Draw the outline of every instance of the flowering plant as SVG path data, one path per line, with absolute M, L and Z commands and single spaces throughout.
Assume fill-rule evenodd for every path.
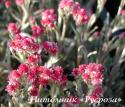
M 123 71 L 125 69 L 121 67 L 124 62 L 124 34 L 123 30 L 119 32 L 120 26 L 124 27 L 124 10 L 122 10 L 124 2 L 123 0 L 119 4 L 118 12 L 112 22 L 109 15 L 105 13 L 107 15 L 102 29 L 95 25 L 96 21 L 98 21 L 99 15 L 102 14 L 103 9 L 106 3 L 106 0 L 102 1 L 97 0 L 97 8 L 95 12 L 92 10 L 92 6 L 95 1 L 85 2 L 76 1 L 70 0 L 51 1 L 47 0 L 48 1 L 43 0 L 39 1 L 35 0 L 6 0 L 1 2 L 7 7 L 4 11 L 11 15 L 7 20 L 6 33 L 1 35 L 7 35 L 7 39 L 1 42 L 1 47 L 3 44 L 6 46 L 6 50 L 0 51 L 2 53 L 6 53 L 5 57 L 1 63 L 2 67 L 2 71 L 7 71 L 7 81 L 4 87 L 6 94 L 9 98 L 7 101 L 9 107 L 33 107 L 31 106 L 40 107 L 77 107 L 102 106 L 102 107 L 106 105 L 100 101 L 101 98 L 110 97 L 108 92 L 106 91 L 110 89 L 110 93 L 114 93 L 110 88 L 114 86 L 113 81 L 118 78 L 114 74 L 120 75 L 119 71 Z M 44 102 L 41 98 L 52 99 Z M 121 20 L 120 22 L 116 23 L 120 18 Z M 119 99 L 116 103 L 119 105 Z

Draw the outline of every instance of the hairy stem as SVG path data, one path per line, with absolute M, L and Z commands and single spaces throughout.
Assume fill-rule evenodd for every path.
M 67 27 L 66 21 L 65 23 L 64 21 L 63 28 L 61 37 L 61 41 L 63 41 L 64 40 Z

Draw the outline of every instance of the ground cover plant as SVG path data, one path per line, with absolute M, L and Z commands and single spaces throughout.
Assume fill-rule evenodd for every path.
M 0 101 L 1 107 L 99 107 L 124 107 L 125 85 L 125 23 L 125 1 L 123 0 L 116 1 L 110 0 L 0 0 L 0 70 Z M 111 4 L 115 2 L 115 5 Z

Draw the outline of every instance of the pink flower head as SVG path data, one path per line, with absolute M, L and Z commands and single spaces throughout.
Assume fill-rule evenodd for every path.
M 15 35 L 13 39 L 9 42 L 10 49 L 13 50 L 18 51 L 16 52 L 21 52 L 25 54 L 31 54 L 40 52 L 40 48 L 39 44 L 36 43 L 34 39 L 35 38 L 29 37 L 25 37 L 20 34 L 16 34 L 18 35 Z
M 42 73 L 43 71 L 41 78 L 43 76 L 44 79 L 50 79 L 53 73 L 53 70 L 46 67 L 43 67 Z
M 125 9 L 122 9 L 121 11 L 121 15 L 125 16 Z
M 73 18 L 75 21 L 77 26 L 78 24 L 78 26 L 84 24 L 88 22 L 89 18 L 87 14 L 85 9 L 84 8 L 80 8 L 80 6 L 78 2 L 75 2 L 72 13 Z
M 20 64 L 20 66 L 18 68 L 19 73 L 22 75 L 27 74 L 29 70 L 29 68 L 28 64 Z
M 19 81 L 12 78 L 9 78 L 8 85 L 7 85 L 5 90 L 10 94 L 10 95 L 18 89 L 20 88 L 20 82 Z
M 51 68 L 52 69 L 47 68 L 43 66 L 41 66 L 36 70 L 38 70 L 40 79 L 40 84 L 44 86 L 45 85 L 49 82 L 47 81 L 51 81 L 52 82 L 62 84 L 60 85 L 65 86 L 67 82 L 67 76 L 63 74 L 64 72 L 63 68 L 59 66 Z
M 48 82 L 48 80 L 43 78 L 40 78 L 40 83 L 42 86 L 46 86 Z
M 103 88 L 100 86 L 96 86 L 92 92 L 93 96 L 94 94 L 100 96 L 100 98 L 103 94 Z
M 63 75 L 61 80 L 60 83 L 62 86 L 66 86 L 68 80 L 66 75 Z
M 38 88 L 39 86 L 40 85 L 45 86 L 48 82 L 48 81 L 50 78 L 51 73 L 49 69 L 43 66 L 32 66 L 30 69 L 30 71 L 27 76 L 27 78 L 28 82 Z
M 63 74 L 63 72 L 64 72 L 62 67 L 58 66 L 54 68 L 55 75 L 59 76 Z
M 38 88 L 39 88 L 40 84 L 40 78 L 37 76 L 33 81 L 32 83 L 33 87 Z M 35 74 L 38 75 L 38 73 Z
M 94 85 L 102 84 L 103 80 L 103 76 L 102 72 L 96 72 L 98 73 L 94 72 L 93 71 L 91 78 L 93 78 L 92 83 Z
M 52 76 L 53 74 L 52 78 L 55 80 L 60 81 L 62 78 L 63 72 L 64 72 L 62 67 L 58 67 L 60 66 L 53 68 L 53 72 Z
M 86 68 L 85 70 L 84 68 L 84 71 L 82 75 L 82 77 L 84 81 L 85 82 L 91 84 L 95 86 L 96 85 L 101 85 L 103 81 L 103 75 L 102 70 L 103 72 L 103 66 L 100 64 L 91 63 L 87 65 Z
M 81 9 L 76 12 L 78 13 L 73 13 L 73 18 L 75 21 L 77 26 L 78 24 L 78 26 L 86 23 L 87 23 L 89 19 L 88 15 L 86 14 L 86 10 L 83 8 L 81 8 Z
M 14 34 L 15 34 L 19 33 L 19 29 L 15 23 L 9 23 L 8 26 L 8 31 Z
M 37 65 L 35 66 L 31 66 L 29 72 L 27 76 L 27 79 L 29 83 L 34 83 L 34 82 L 39 74 L 38 69 L 37 71 L 38 67 Z M 37 80 L 38 80 L 38 79 L 37 78 Z
M 64 72 L 63 68 L 59 66 L 55 67 L 54 67 L 51 72 L 50 78 L 51 80 L 60 84 L 63 86 L 65 86 L 67 82 L 67 76 L 63 74 Z
M 15 0 L 16 4 L 16 5 L 20 6 L 20 5 L 24 4 L 24 0 Z
M 80 6 L 79 2 L 75 2 L 73 6 L 72 12 L 73 16 L 77 15 L 78 11 L 80 10 Z
M 90 92 L 88 96 L 86 96 L 87 101 L 90 101 L 92 103 L 100 103 L 99 98 L 101 98 L 103 95 L 103 88 L 101 86 L 97 86 L 91 91 L 93 92 Z
M 27 60 L 27 63 L 35 65 L 36 64 L 42 63 L 41 62 L 41 57 L 38 53 L 37 55 L 30 55 Z
M 44 28 L 39 27 L 41 26 L 36 25 L 34 26 L 32 26 L 32 30 L 33 34 L 34 37 L 38 37 L 39 35 L 43 35 L 44 31 Z
M 58 7 L 59 7 L 58 10 L 58 12 L 61 17 L 65 17 L 65 19 L 68 19 L 69 17 L 72 13 L 73 6 L 74 4 L 73 0 L 61 0 Z
M 20 84 L 19 80 L 11 79 L 10 78 L 8 82 L 10 86 L 11 85 L 12 85 L 16 87 L 17 88 L 21 87 L 20 86 Z
M 93 72 L 97 72 L 95 71 L 100 72 L 102 73 L 103 70 L 103 66 L 101 64 L 91 63 L 89 64 L 88 64 L 86 69 L 87 69 L 89 73 Z
M 98 31 L 94 32 L 93 34 L 95 38 L 99 38 L 100 36 L 100 32 Z
M 30 95 L 33 96 L 38 96 L 38 90 L 40 89 L 33 87 L 30 92 Z
M 72 0 L 61 0 L 61 1 L 59 5 L 59 9 L 64 9 L 62 10 L 68 14 L 69 12 L 70 14 L 73 7 L 74 4 Z
M 13 85 L 7 85 L 5 90 L 11 95 L 12 93 L 16 91 L 17 88 Z
M 35 70 L 31 70 L 28 74 L 27 77 L 27 81 L 29 84 L 33 84 L 33 83 L 37 77 L 36 75 L 36 71 Z M 32 72 L 31 73 L 31 71 L 32 71 Z
M 10 0 L 6 0 L 5 3 L 5 7 L 7 8 L 11 7 L 12 4 Z
M 14 79 L 12 80 L 16 80 L 20 79 L 21 76 L 19 72 L 17 71 L 19 70 L 12 70 L 9 75 L 8 78 L 9 80 Z
M 30 86 L 33 88 L 29 89 L 25 90 L 30 93 L 31 96 L 37 96 L 39 92 L 39 87 L 42 86 L 46 86 L 48 83 L 49 82 L 59 83 L 61 86 L 65 86 L 67 82 L 67 76 L 63 74 L 64 72 L 63 68 L 59 66 L 51 68 L 47 68 L 44 66 L 40 66 L 35 64 L 31 64 L 31 62 L 27 62 L 25 63 L 20 65 L 17 70 L 13 70 L 9 75 L 8 78 L 9 82 L 8 80 L 8 86 L 7 84 L 6 90 L 10 95 L 14 95 L 15 94 L 17 89 L 22 89 L 22 91 L 25 87 L 25 84 Z
M 75 77 L 79 75 L 80 73 L 78 68 L 73 68 L 72 73 L 74 77 L 75 75 Z
M 0 2 L 1 4 L 3 0 L 0 0 Z
M 55 21 L 57 20 L 57 16 L 54 11 L 54 9 L 48 9 L 44 11 L 43 10 L 42 15 L 41 24 L 45 27 L 47 27 L 51 29 L 54 29 L 55 27 Z
M 80 67 L 78 68 L 81 73 L 83 73 L 87 66 L 87 64 L 83 64 L 78 66 Z
M 57 54 L 58 50 L 58 47 L 56 43 L 54 42 L 45 41 L 43 44 L 43 47 L 47 53 L 50 53 L 54 55 Z
M 90 74 L 88 73 L 83 73 L 83 75 L 82 76 L 85 82 L 90 82 Z

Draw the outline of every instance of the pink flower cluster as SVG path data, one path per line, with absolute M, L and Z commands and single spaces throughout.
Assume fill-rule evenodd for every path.
M 64 72 L 63 68 L 59 66 L 51 68 L 47 68 L 44 66 L 39 66 L 38 64 L 34 64 L 39 61 L 36 61 L 39 60 L 38 56 L 36 56 L 36 60 L 32 60 L 31 55 L 30 58 L 29 57 L 25 64 L 21 64 L 18 68 L 19 69 L 11 71 L 8 77 L 8 84 L 6 88 L 6 91 L 11 95 L 12 95 L 18 91 L 16 90 L 21 90 L 25 89 L 26 90 L 27 85 L 29 88 L 27 89 L 28 93 L 32 96 L 37 96 L 39 92 L 39 87 L 41 86 L 45 86 L 50 82 L 59 84 L 63 86 L 65 86 L 67 82 L 67 77 L 63 74 Z
M 39 44 L 35 42 L 35 39 L 31 37 L 22 36 L 21 33 L 19 34 L 14 35 L 13 39 L 9 42 L 9 46 L 11 50 L 15 50 L 15 51 L 24 53 L 25 54 L 31 54 L 40 52 L 40 48 Z
M 16 34 L 20 32 L 20 31 L 16 24 L 12 22 L 8 24 L 8 31 L 11 33 Z
M 89 100 L 100 98 L 103 94 L 102 81 L 103 83 L 103 66 L 100 64 L 91 63 L 87 65 L 87 64 L 78 65 L 80 66 L 78 68 L 74 68 L 72 73 L 76 78 L 76 76 L 80 76 L 81 75 L 83 80 L 88 86 L 92 86 L 93 88 L 89 90 L 91 90 L 88 96 L 86 96 L 90 98 Z
M 97 85 L 101 85 L 103 81 L 103 75 L 102 70 L 103 72 L 103 66 L 100 64 L 91 63 L 87 65 L 83 72 L 82 79 L 83 77 L 84 82 L 86 82 L 88 84 L 92 84 L 93 86 Z M 81 66 L 83 65 L 79 66 L 79 67 L 83 67 Z
M 103 90 L 102 86 L 98 86 L 94 87 L 94 88 L 86 97 L 87 101 L 90 101 L 92 103 L 100 103 L 99 98 L 101 98 L 103 95 Z
M 41 24 L 45 27 L 53 29 L 55 28 L 55 22 L 57 18 L 57 16 L 54 11 L 54 9 L 48 9 L 44 11 L 43 10 L 42 15 Z
M 24 1 L 26 0 L 15 0 L 16 5 L 20 6 L 20 5 L 24 4 Z
M 80 25 L 84 24 L 88 22 L 89 18 L 88 16 L 85 8 L 80 8 L 80 4 L 77 2 L 75 2 L 72 13 L 73 19 L 75 20 L 76 24 L 76 25 Z
M 30 63 L 32 65 L 37 65 L 38 63 L 38 65 L 42 63 L 41 56 L 40 54 L 35 54 L 37 55 L 31 54 L 33 55 L 28 56 L 28 58 L 26 62 L 26 63 Z
M 32 28 L 33 35 L 34 37 L 38 37 L 39 35 L 43 35 L 45 31 L 45 29 L 44 28 L 37 25 L 33 25 Z M 9 32 L 15 34 L 13 35 L 18 34 L 20 33 L 20 31 L 18 27 L 15 23 L 11 22 L 12 23 L 9 23 L 7 27 Z
M 43 35 L 45 30 L 43 30 L 45 29 L 37 25 L 33 25 L 35 26 L 32 26 L 32 30 L 33 34 L 34 37 L 38 37 L 39 35 Z
M 125 16 L 125 9 L 122 9 L 121 11 L 121 15 Z
M 70 13 L 73 7 L 74 3 L 72 0 L 61 0 L 60 4 L 59 5 L 59 9 L 63 9 L 64 12 L 69 13 Z
M 74 68 L 72 74 L 75 76 L 79 76 L 77 75 L 81 74 L 84 82 L 91 85 L 95 86 L 96 85 L 101 85 L 103 81 L 103 75 L 102 70 L 103 72 L 103 66 L 100 64 L 91 63 L 87 65 L 88 64 L 85 64 L 79 65 L 79 68 Z
M 6 0 L 5 3 L 5 7 L 7 8 L 11 7 L 12 4 L 10 0 Z
M 40 36 L 38 35 L 43 35 L 44 31 L 45 32 L 44 28 L 37 25 L 32 26 L 33 37 L 30 37 L 23 33 L 21 33 L 19 29 L 15 23 L 9 23 L 8 26 L 8 31 L 13 34 L 13 38 L 12 39 L 9 43 L 10 50 L 13 51 L 13 50 L 17 52 L 20 52 L 26 55 L 30 55 L 36 53 L 40 53 L 42 49 L 43 48 L 39 46 L 41 45 L 36 42 L 36 37 Z M 49 53 L 53 55 L 57 54 L 58 50 L 58 47 L 56 43 L 54 42 L 45 41 L 42 46 L 43 46 L 43 47 L 47 53 Z
M 11 7 L 12 3 L 12 1 L 10 0 L 6 0 L 5 3 L 5 7 L 7 8 Z M 24 4 L 24 0 L 15 0 L 16 5 L 20 6 L 20 5 Z
M 43 44 L 43 48 L 45 49 L 46 53 L 50 53 L 54 55 L 57 54 L 58 50 L 58 47 L 56 43 L 55 42 L 45 41 Z
M 53 80 L 55 83 L 60 83 L 61 85 L 65 85 L 67 80 L 67 77 L 62 73 L 64 72 L 62 68 L 61 67 L 47 68 L 44 66 L 38 66 L 42 64 L 41 55 L 38 54 L 41 52 L 40 45 L 37 43 L 36 42 L 35 38 L 31 37 L 28 37 L 19 32 L 18 28 L 17 27 L 14 23 L 10 23 L 8 27 L 8 30 L 13 33 L 13 37 L 11 41 L 9 43 L 10 49 L 15 51 L 17 52 L 21 52 L 28 56 L 28 57 L 25 63 L 20 65 L 17 70 L 15 70 L 11 71 L 8 77 L 8 84 L 6 88 L 6 90 L 9 94 L 13 95 L 14 94 L 19 90 L 28 85 L 29 87 L 30 88 L 26 90 L 33 96 L 37 96 L 38 94 L 39 87 L 40 85 L 44 86 L 48 83 L 49 79 L 52 83 Z M 47 41 L 43 43 L 43 47 L 46 51 L 47 52 L 54 54 L 56 54 L 58 50 L 58 45 L 53 42 L 51 42 Z M 32 27 L 33 32 L 35 35 L 39 34 L 40 27 L 36 26 L 33 29 Z
M 61 12 L 65 14 L 65 15 L 72 14 L 73 18 L 78 26 L 84 24 L 88 22 L 89 18 L 88 16 L 85 8 L 81 8 L 79 2 L 74 2 L 71 0 L 61 0 L 60 4 L 59 5 L 59 9 L 63 10 Z
M 42 84 L 42 86 L 46 86 L 49 82 L 60 84 L 62 86 L 66 85 L 67 80 L 67 76 L 65 74 L 64 76 L 64 71 L 62 67 L 58 66 L 56 67 L 48 68 L 44 66 L 40 66 L 42 62 L 40 52 L 41 54 L 42 46 L 45 51 L 54 55 L 58 52 L 58 48 L 57 44 L 53 42 L 45 41 L 41 47 L 40 44 L 38 44 L 35 37 L 39 36 L 39 35 L 44 33 L 44 29 L 37 25 L 33 26 L 32 27 L 33 37 L 26 35 L 28 34 L 22 33 L 19 30 L 19 29 L 15 23 L 9 23 L 8 27 L 8 31 L 13 35 L 11 40 L 9 42 L 9 46 L 11 51 L 20 52 L 24 54 L 26 59 L 25 62 L 26 63 L 20 64 L 20 65 L 16 70 L 12 70 L 9 75 L 8 78 L 8 84 L 6 88 L 6 91 L 11 95 L 17 94 L 20 90 L 27 90 L 28 93 L 32 96 L 37 96 L 39 92 L 39 88 Z M 50 19 L 54 16 L 50 14 L 47 20 L 48 20 L 47 24 L 48 22 L 52 28 L 53 25 L 51 24 L 55 21 Z M 50 9 L 50 13 L 48 12 L 49 14 L 53 13 L 52 9 L 51 11 Z M 45 15 L 47 11 L 43 14 Z

